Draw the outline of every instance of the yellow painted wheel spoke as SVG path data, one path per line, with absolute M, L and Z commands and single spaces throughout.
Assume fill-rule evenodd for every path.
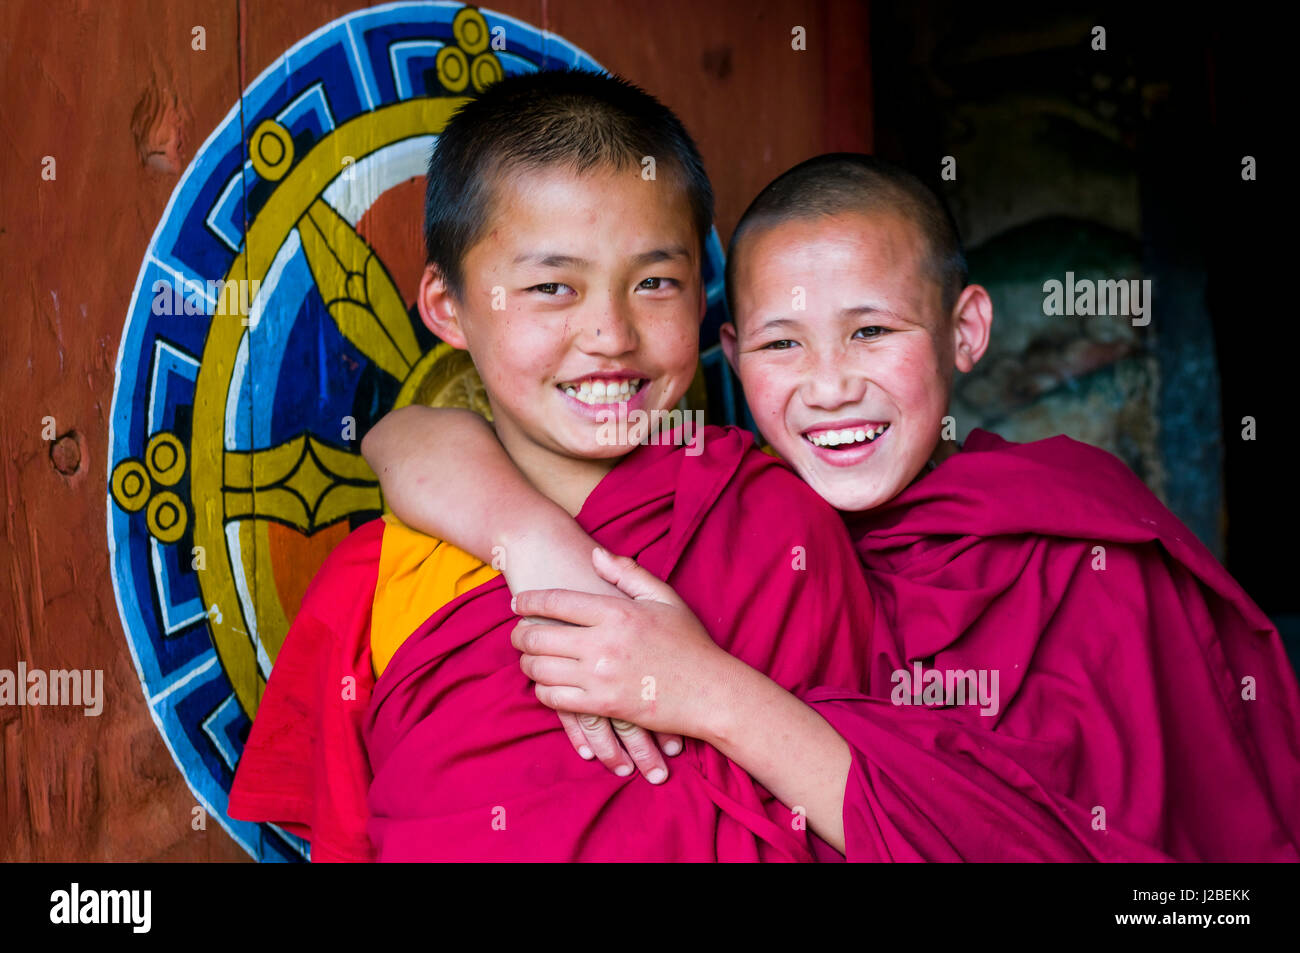
M 335 210 L 318 197 L 298 224 L 303 251 L 325 305 L 342 334 L 367 357 L 392 377 L 402 381 L 419 358 L 420 351 L 408 313 L 392 280 L 373 250 Z
M 300 437 L 284 446 L 251 452 L 229 450 L 224 440 L 230 388 L 249 326 L 237 317 L 218 316 L 210 324 L 195 387 L 191 438 L 188 451 L 192 508 L 189 514 L 195 549 L 209 554 L 199 581 L 217 655 L 246 715 L 254 717 L 265 685 L 258 658 L 259 646 L 273 662 L 288 625 L 274 585 L 267 585 L 256 567 L 271 564 L 267 533 L 274 521 L 308 534 L 357 513 L 381 511 L 382 501 L 373 475 L 357 455 Z M 291 230 L 297 230 L 312 277 L 341 332 L 378 368 L 404 382 L 421 357 L 410 319 L 390 276 L 350 224 L 319 198 L 341 171 L 340 156 L 351 156 L 358 162 L 396 142 L 440 132 L 465 98 L 438 96 L 393 103 L 347 121 L 303 154 L 297 155 L 291 138 L 273 124 L 260 126 L 249 141 L 266 179 L 277 184 L 245 232 L 245 246 L 228 268 L 225 281 L 262 282 Z M 158 486 L 147 464 L 168 480 L 174 465 L 166 447 L 149 460 L 126 460 L 113 471 L 113 498 L 130 513 L 144 508 Z M 166 533 L 181 517 L 159 504 L 158 523 Z M 230 551 L 228 531 L 232 522 L 240 523 L 237 552 Z M 247 607 L 240 591 L 245 583 L 253 604 Z
M 377 480 L 359 455 L 324 444 L 311 435 L 301 435 L 277 447 L 249 452 L 226 451 L 223 484 L 227 519 L 260 519 L 277 521 L 309 535 L 354 513 L 379 511 L 382 505 Z

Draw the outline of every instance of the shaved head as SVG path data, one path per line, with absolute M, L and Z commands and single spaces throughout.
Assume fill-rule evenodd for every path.
M 816 157 L 797 165 L 774 180 L 751 203 L 734 231 L 726 264 L 727 299 L 734 319 L 735 315 L 734 277 L 736 260 L 746 235 L 790 221 L 815 219 L 849 213 L 891 212 L 914 224 L 927 244 L 926 272 L 941 290 L 944 312 L 950 311 L 968 279 L 966 260 L 955 222 L 942 198 L 913 174 L 876 157 L 853 153 L 835 153 Z

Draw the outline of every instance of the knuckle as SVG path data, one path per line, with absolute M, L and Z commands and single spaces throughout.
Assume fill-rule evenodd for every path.
M 628 721 L 617 718 L 611 718 L 610 721 L 613 728 L 618 735 L 623 738 L 627 738 L 635 735 L 642 730 L 638 726 Z

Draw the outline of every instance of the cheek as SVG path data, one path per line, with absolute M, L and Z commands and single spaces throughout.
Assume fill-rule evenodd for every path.
M 751 358 L 742 358 L 738 372 L 747 403 L 756 420 L 769 420 L 782 418 L 793 388 L 788 370 Z
M 693 375 L 699 359 L 698 330 L 692 329 L 679 329 L 675 338 L 670 338 L 661 354 L 665 366 L 670 367 L 681 373 Z
M 664 370 L 693 374 L 699 358 L 699 325 L 688 308 L 659 318 L 647 321 L 641 326 L 639 336 L 642 344 L 649 343 L 652 348 L 649 352 Z
M 889 370 L 890 387 L 904 409 L 916 413 L 927 413 L 937 402 L 935 383 L 940 380 L 939 367 L 934 349 L 927 346 L 900 349 Z
M 563 353 L 563 336 L 554 328 L 533 320 L 526 314 L 506 312 L 493 314 L 475 324 L 473 336 L 467 336 L 472 354 L 492 355 L 491 360 L 479 364 L 480 371 L 490 384 L 497 384 L 497 394 L 517 389 L 519 383 L 543 375 L 549 378 L 557 372 L 559 355 Z

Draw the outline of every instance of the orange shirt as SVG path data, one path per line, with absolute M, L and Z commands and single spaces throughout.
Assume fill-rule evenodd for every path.
M 407 527 L 391 514 L 385 514 L 377 582 L 372 608 L 370 640 L 375 676 L 379 676 L 403 642 L 437 611 L 455 599 L 496 577 L 499 572 L 455 546 Z

